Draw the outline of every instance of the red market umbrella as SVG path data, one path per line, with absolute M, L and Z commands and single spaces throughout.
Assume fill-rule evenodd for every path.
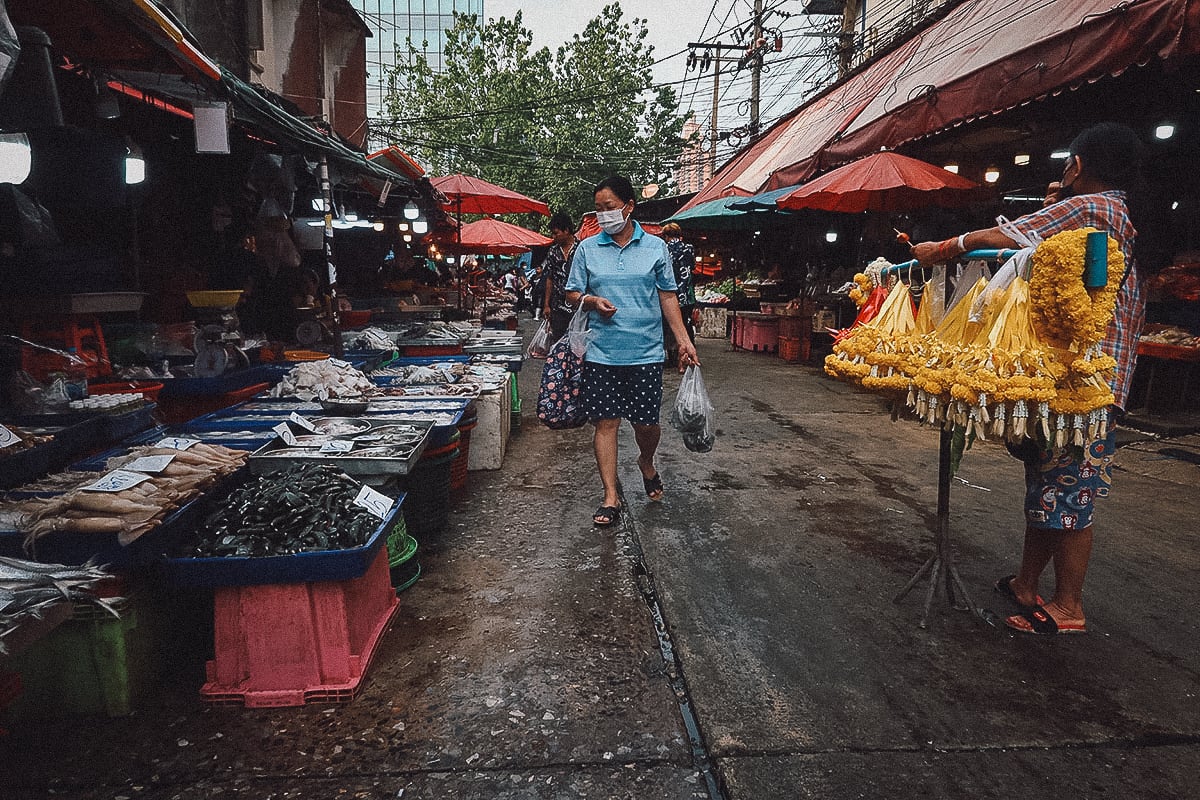
M 431 178 L 432 185 L 448 199 L 448 206 L 458 214 L 538 213 L 549 216 L 550 212 L 547 204 L 481 179 L 459 174 Z
M 933 205 L 948 207 L 964 204 L 976 198 L 973 191 L 980 188 L 978 184 L 934 165 L 889 151 L 883 151 L 844 165 L 805 183 L 793 191 L 777 199 L 775 204 L 782 209 L 809 209 L 853 213 L 867 211 L 900 211 Z
M 495 255 L 513 255 L 525 252 L 536 246 L 548 246 L 553 240 L 534 231 L 493 218 L 485 218 L 462 226 L 459 239 L 455 246 L 460 252 Z

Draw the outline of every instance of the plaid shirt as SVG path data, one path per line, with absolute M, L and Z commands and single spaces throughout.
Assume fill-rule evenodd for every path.
M 565 297 L 566 285 L 569 276 L 571 259 L 578 241 L 573 239 L 567 254 L 564 256 L 562 249 L 557 243 L 551 245 L 542 264 L 543 275 L 551 282 L 551 293 L 549 303 L 551 309 L 574 313 L 575 308 L 566 303 Z M 538 298 L 539 305 L 542 298 Z
M 1145 303 L 1133 255 L 1137 233 L 1129 219 L 1125 191 L 1107 191 L 1071 197 L 1013 221 L 1018 229 L 1037 233 L 1044 239 L 1060 232 L 1089 226 L 1106 232 L 1117 241 L 1124 255 L 1126 268 L 1118 294 L 1113 318 L 1101 343 L 1102 349 L 1116 360 L 1117 365 L 1111 384 L 1117 406 L 1125 408 L 1135 364 L 1138 340 L 1145 317 Z

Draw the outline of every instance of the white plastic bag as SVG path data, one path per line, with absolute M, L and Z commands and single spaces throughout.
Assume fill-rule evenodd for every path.
M 546 357 L 552 344 L 551 339 L 551 327 L 548 319 L 543 320 L 535 332 L 526 351 L 526 357 L 533 359 L 541 359 Z
M 698 366 L 693 365 L 686 368 L 670 417 L 671 425 L 682 433 L 685 446 L 688 450 L 695 452 L 710 452 L 715 442 L 715 411 L 708 394 Z
M 974 301 L 969 317 L 971 322 L 981 322 L 988 316 L 987 311 L 995 301 L 999 299 L 1018 275 L 1027 281 L 1030 276 L 1031 266 L 1030 261 L 1034 251 L 1042 238 L 1035 233 L 1020 230 L 1003 215 L 996 218 L 1000 229 L 1017 243 L 1020 247 L 993 276 L 984 290 Z
M 588 328 L 589 316 L 587 312 L 580 309 L 573 315 L 566 335 L 569 339 L 572 352 L 580 359 L 585 358 L 588 346 L 597 334 Z

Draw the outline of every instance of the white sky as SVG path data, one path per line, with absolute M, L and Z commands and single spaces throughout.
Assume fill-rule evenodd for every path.
M 706 129 L 711 121 L 712 72 L 686 71 L 686 52 L 688 41 L 715 40 L 734 43 L 729 28 L 748 23 L 753 4 L 742 0 L 619 0 L 625 19 L 646 18 L 649 44 L 654 45 L 654 58 L 662 61 L 653 68 L 656 83 L 673 83 L 683 111 L 694 110 L 696 120 Z M 768 24 L 782 28 L 787 40 L 781 57 L 768 56 L 768 62 L 778 59 L 775 69 L 763 78 L 763 122 L 765 126 L 794 107 L 816 86 L 802 72 L 815 62 L 786 58 L 815 45 L 817 41 L 800 33 L 822 19 L 801 15 L 802 0 L 773 0 L 763 6 L 793 13 L 789 20 L 774 15 Z M 524 26 L 533 32 L 535 47 L 548 46 L 552 51 L 584 28 L 611 0 L 484 0 L 485 17 L 512 19 L 520 9 Z M 746 100 L 750 93 L 748 72 L 724 71 L 721 80 L 720 126 L 723 131 L 748 121 Z M 722 142 L 725 157 L 737 148 L 734 142 Z
M 513 19 L 518 10 L 523 11 L 523 25 L 533 32 L 535 47 L 546 46 L 553 50 L 577 33 L 581 33 L 588 22 L 599 14 L 603 8 L 614 0 L 484 0 L 485 17 Z M 697 41 L 705 22 L 710 3 L 699 0 L 621 0 L 624 19 L 642 18 L 647 20 L 648 42 L 653 45 L 655 59 L 662 59 L 684 49 L 688 41 Z M 656 79 L 661 82 L 683 79 L 686 55 L 670 59 L 656 68 Z M 710 23 L 710 34 L 715 28 Z

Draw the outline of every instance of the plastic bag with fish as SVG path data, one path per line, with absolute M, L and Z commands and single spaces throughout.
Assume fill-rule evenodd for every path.
M 693 365 L 686 368 L 670 417 L 671 425 L 682 433 L 685 446 L 689 450 L 695 452 L 710 452 L 715 442 L 715 409 L 711 402 L 698 366 Z

